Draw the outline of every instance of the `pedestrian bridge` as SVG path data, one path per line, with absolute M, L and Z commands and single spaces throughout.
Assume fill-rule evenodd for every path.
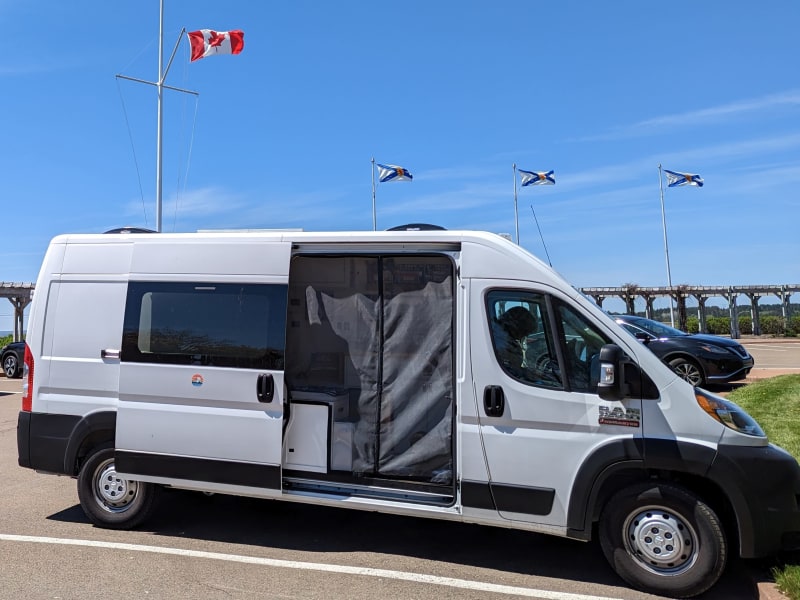
M 12 304 L 14 308 L 14 325 L 13 338 L 15 342 L 21 340 L 24 332 L 23 325 L 23 312 L 25 308 L 31 301 L 34 288 L 34 283 L 18 283 L 0 282 L 0 297 L 8 299 Z
M 764 297 L 775 296 L 779 299 L 784 320 L 787 324 L 790 316 L 790 299 L 793 294 L 800 293 L 800 284 L 784 285 L 708 286 L 695 286 L 681 285 L 669 287 L 642 287 L 631 284 L 618 287 L 591 287 L 579 288 L 582 293 L 592 298 L 601 308 L 604 300 L 610 297 L 621 298 L 625 303 L 628 314 L 635 313 L 635 299 L 642 298 L 645 302 L 645 313 L 648 318 L 653 318 L 653 302 L 658 298 L 671 298 L 677 305 L 677 327 L 685 331 L 687 314 L 686 301 L 690 297 L 696 299 L 700 332 L 707 332 L 705 303 L 709 298 L 721 297 L 727 300 L 731 317 L 731 338 L 740 338 L 737 314 L 737 303 L 739 298 L 746 297 L 749 301 L 754 335 L 761 335 L 761 328 L 759 318 L 759 300 Z M 0 282 L 0 296 L 8 299 L 14 307 L 14 340 L 20 340 L 23 336 L 23 313 L 25 308 L 31 301 L 34 291 L 34 283 L 18 283 Z
M 645 314 L 647 318 L 653 318 L 653 303 L 656 298 L 671 298 L 677 304 L 677 313 L 676 326 L 683 331 L 687 330 L 687 316 L 686 299 L 692 297 L 697 301 L 699 329 L 701 333 L 707 333 L 706 310 L 706 303 L 709 298 L 721 297 L 727 300 L 730 318 L 731 338 L 740 338 L 737 314 L 737 300 L 743 296 L 749 300 L 753 331 L 753 335 L 762 335 L 759 316 L 759 300 L 764 297 L 775 296 L 779 299 L 784 324 L 788 322 L 790 316 L 790 299 L 793 294 L 800 293 L 800 284 L 786 285 L 705 286 L 697 286 L 681 285 L 669 287 L 642 287 L 632 284 L 618 287 L 592 287 L 580 288 L 581 292 L 590 297 L 601 307 L 605 298 L 614 297 L 624 300 L 627 314 L 635 314 L 634 303 L 637 298 L 642 298 L 645 302 Z

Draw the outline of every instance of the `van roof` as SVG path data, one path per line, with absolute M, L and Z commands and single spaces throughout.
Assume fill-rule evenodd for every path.
M 227 240 L 238 244 L 250 242 L 271 243 L 289 243 L 296 246 L 318 246 L 326 251 L 330 245 L 330 252 L 339 252 L 341 245 L 356 245 L 367 251 L 393 251 L 396 244 L 414 244 L 408 251 L 419 251 L 419 247 L 430 244 L 432 250 L 446 250 L 447 245 L 458 245 L 462 253 L 461 269 L 463 277 L 496 278 L 513 280 L 538 281 L 564 290 L 572 287 L 543 261 L 505 237 L 491 232 L 470 230 L 331 231 L 325 232 L 318 231 L 254 230 L 248 231 L 206 231 L 194 233 L 138 233 L 134 235 L 80 234 L 64 234 L 52 239 L 52 245 L 115 245 L 119 244 L 168 246 L 172 244 L 187 244 L 209 242 L 219 243 Z
M 440 241 L 453 242 L 471 240 L 482 240 L 489 243 L 517 246 L 501 235 L 485 231 L 433 229 L 403 229 L 379 231 L 306 231 L 298 229 L 203 230 L 196 232 L 168 233 L 160 233 L 139 229 L 136 236 L 117 236 L 95 233 L 74 233 L 58 235 L 53 241 L 59 243 L 89 242 L 93 240 L 103 243 L 128 242 L 135 241 L 139 243 L 149 238 L 164 241 L 172 239 L 222 239 L 227 238 L 243 240 L 250 239 L 282 241 L 315 242 L 356 242 L 385 241 L 399 242 L 405 239 L 421 242 L 433 242 Z M 127 233 L 131 228 L 120 228 L 119 232 Z

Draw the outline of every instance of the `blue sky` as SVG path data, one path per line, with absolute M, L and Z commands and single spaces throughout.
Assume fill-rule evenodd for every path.
M 377 228 L 413 222 L 514 234 L 514 163 L 523 170 L 555 170 L 557 184 L 518 188 L 520 244 L 544 258 L 543 238 L 554 267 L 575 286 L 667 285 L 658 167 L 701 174 L 705 187 L 664 189 L 672 282 L 678 285 L 800 284 L 800 40 L 800 2 L 775 0 L 763 6 L 739 0 L 658 4 L 649 2 L 411 1 L 400 4 L 370 2 L 166 0 L 164 14 L 165 62 L 183 29 L 243 29 L 246 43 L 241 55 L 212 57 L 189 63 L 189 43 L 183 36 L 165 84 L 199 92 L 199 96 L 164 91 L 163 231 L 226 228 L 301 228 L 307 230 L 372 230 L 371 158 L 410 169 L 414 181 L 377 184 Z M 96 0 L 15 2 L 0 0 L 5 42 L 0 58 L 3 197 L 0 281 L 34 282 L 49 239 L 65 232 L 101 232 L 124 224 L 155 228 L 156 88 L 116 78 L 117 74 L 153 81 L 158 73 L 158 0 Z M 0 300 L 0 330 L 11 330 L 11 304 Z

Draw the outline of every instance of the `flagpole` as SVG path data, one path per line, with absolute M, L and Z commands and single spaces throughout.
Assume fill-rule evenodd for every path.
M 373 227 L 373 231 L 376 231 L 376 193 L 375 176 L 374 178 L 375 170 L 375 161 L 373 156 L 371 160 L 372 166 L 372 205 Z
M 658 164 L 659 173 L 660 195 L 661 205 L 662 221 L 664 240 L 665 255 L 668 281 L 670 305 L 670 322 L 672 327 L 674 327 L 674 316 L 673 307 L 672 286 L 670 265 L 668 248 L 664 201 L 663 181 L 662 170 L 662 165 Z
M 198 96 L 198 92 L 170 86 L 163 84 L 166 78 L 186 28 L 181 30 L 166 68 L 163 67 L 163 17 L 164 11 L 163 0 L 160 1 L 159 36 L 158 78 L 156 83 L 118 74 L 116 78 L 157 86 L 157 140 L 156 157 L 157 161 L 156 170 L 156 232 L 162 232 L 162 179 L 163 171 L 162 167 L 163 147 L 163 90 L 168 89 Z
M 514 188 L 514 202 L 515 224 L 516 238 L 516 242 L 519 246 L 519 235 L 518 212 L 517 189 L 516 165 L 514 162 L 512 165 L 513 170 Z
M 156 151 L 157 155 L 156 176 L 156 231 L 160 233 L 162 230 L 162 159 L 163 149 L 162 145 L 163 127 L 163 31 L 164 1 L 160 0 L 159 34 L 158 68 L 157 89 L 157 147 Z

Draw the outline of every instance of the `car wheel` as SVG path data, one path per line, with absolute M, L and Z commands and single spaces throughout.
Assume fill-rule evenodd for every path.
M 712 586 L 719 578 L 725 567 L 727 556 L 727 544 L 719 519 L 710 507 L 689 491 L 669 484 L 645 483 L 621 490 L 609 500 L 602 513 L 599 528 L 601 547 L 606 558 L 618 574 L 632 586 L 650 593 L 680 598 L 698 595 Z
M 695 386 L 700 386 L 704 384 L 704 375 L 702 369 L 694 362 L 685 358 L 678 358 L 671 360 L 669 364 L 673 371 L 686 381 Z
M 8 378 L 14 378 L 21 377 L 22 373 L 22 370 L 16 355 L 14 352 L 9 352 L 2 358 L 2 367 L 5 374 Z
M 80 503 L 87 517 L 97 526 L 114 529 L 130 529 L 139 525 L 148 518 L 155 506 L 156 495 L 159 489 L 155 484 L 129 480 L 119 477 L 116 471 L 114 460 L 114 449 L 108 445 L 94 450 L 84 462 L 78 476 L 77 486 Z

